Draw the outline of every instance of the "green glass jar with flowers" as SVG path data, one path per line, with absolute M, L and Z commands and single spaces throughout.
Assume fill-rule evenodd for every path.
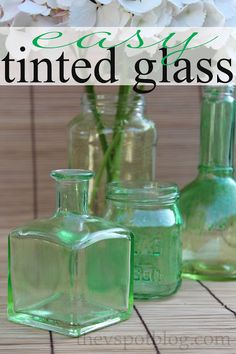
M 81 113 L 73 119 L 69 126 L 69 168 L 75 168 L 90 169 L 95 171 L 96 175 L 89 192 L 89 201 L 91 211 L 98 215 L 102 215 L 104 211 L 106 183 L 114 181 L 125 180 L 132 181 L 151 180 L 155 177 L 156 163 L 156 153 L 157 131 L 154 122 L 145 117 L 144 112 L 144 100 L 143 96 L 132 93 L 130 86 L 121 86 L 118 95 L 112 94 L 96 95 L 94 88 L 88 85 L 86 92 L 82 97 L 81 106 Z

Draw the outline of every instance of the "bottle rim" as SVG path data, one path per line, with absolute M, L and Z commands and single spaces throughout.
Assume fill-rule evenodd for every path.
M 89 170 L 75 169 L 57 169 L 59 170 L 55 170 L 51 171 L 50 176 L 56 180 L 75 181 L 85 181 L 90 179 L 94 177 L 94 172 Z
M 109 99 L 109 100 L 111 99 L 115 101 L 116 101 L 120 98 L 118 97 L 127 97 L 127 94 L 121 94 L 108 92 L 104 93 L 99 93 L 94 96 L 92 93 L 84 93 L 86 92 L 82 93 L 81 98 L 83 100 L 87 100 L 88 98 L 92 99 L 101 100 L 101 101 Z M 139 102 L 139 98 L 141 102 L 145 95 L 134 92 L 130 92 L 128 96 L 128 98 L 134 98 L 136 97 Z
M 213 85 L 202 86 L 202 93 L 204 97 L 209 97 L 228 96 L 234 96 L 235 86 L 233 85 L 217 85 L 219 86 Z
M 179 197 L 179 190 L 178 186 L 174 183 L 168 182 L 160 182 L 154 181 L 150 182 L 144 181 L 137 182 L 125 181 L 120 182 L 112 182 L 107 185 L 106 196 L 107 200 L 145 205 L 162 204 L 173 204 Z
M 87 93 L 83 93 L 81 96 L 81 102 L 82 106 L 86 108 L 88 110 L 92 110 L 91 104 L 96 104 L 96 106 L 98 110 L 109 109 L 114 109 L 118 107 L 124 106 L 124 108 L 131 108 L 136 111 L 140 111 L 144 110 L 145 106 L 144 96 L 140 94 L 134 93 L 129 94 L 127 100 L 127 95 L 123 94 L 124 95 L 112 94 L 114 93 L 96 94 L 96 97 L 92 94 Z

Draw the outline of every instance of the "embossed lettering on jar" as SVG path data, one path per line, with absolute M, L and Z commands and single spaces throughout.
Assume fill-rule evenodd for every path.
M 135 240 L 134 275 L 134 293 L 136 298 L 145 299 L 164 297 L 175 293 L 181 284 L 181 216 L 178 209 L 177 202 L 179 195 L 177 186 L 170 184 L 161 185 L 153 182 L 141 183 L 124 182 L 120 183 L 113 182 L 108 186 L 107 195 L 107 199 L 108 203 L 107 207 L 106 218 L 127 227 L 133 232 Z

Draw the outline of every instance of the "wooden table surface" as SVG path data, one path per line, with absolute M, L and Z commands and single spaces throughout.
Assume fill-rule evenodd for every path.
M 99 331 L 93 332 L 79 338 L 70 338 L 53 333 L 11 323 L 7 320 L 6 313 L 7 285 L 7 230 L 0 230 L 0 354 L 64 354 L 103 353 L 144 353 L 180 354 L 184 353 L 193 354 L 236 354 L 236 282 L 204 282 L 184 281 L 182 287 L 176 295 L 165 300 L 157 301 L 136 302 L 133 314 L 130 320 Z

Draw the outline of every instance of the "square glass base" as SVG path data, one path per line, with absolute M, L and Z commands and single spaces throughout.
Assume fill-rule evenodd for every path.
M 83 325 L 79 324 L 74 325 L 69 323 L 64 323 L 60 321 L 53 320 L 34 315 L 22 313 L 8 312 L 8 319 L 13 322 L 33 327 L 45 330 L 56 332 L 60 334 L 69 336 L 74 337 L 78 337 L 85 334 L 114 324 L 125 320 L 129 318 L 129 314 L 123 312 L 119 312 L 111 311 L 110 315 L 107 314 L 103 319 L 99 317 L 98 321 L 94 321 Z

